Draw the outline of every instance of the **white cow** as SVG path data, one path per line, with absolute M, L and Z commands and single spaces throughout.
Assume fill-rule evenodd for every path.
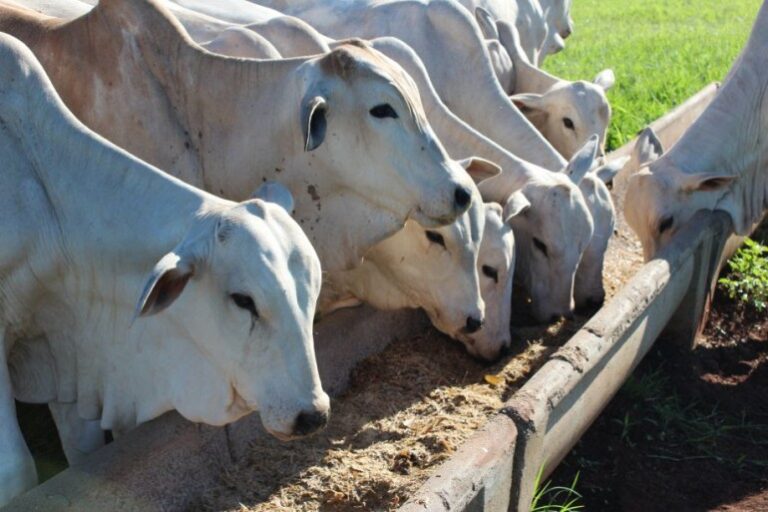
M 0 28 L 16 33 L 31 42 L 65 101 L 86 124 L 144 158 L 171 170 L 184 180 L 230 198 L 242 199 L 263 180 L 278 179 L 288 186 L 296 199 L 295 216 L 316 247 L 326 270 L 346 268 L 359 264 L 366 249 L 400 229 L 408 217 L 429 228 L 450 223 L 469 207 L 471 181 L 458 164 L 450 160 L 428 124 L 414 84 L 398 65 L 359 41 L 349 42 L 326 55 L 300 59 L 265 61 L 226 58 L 200 49 L 167 10 L 152 0 L 104 0 L 87 15 L 66 23 L 42 19 L 20 9 L 0 8 Z M 263 128 L 268 129 L 270 137 L 255 136 Z
M 502 29 L 514 29 L 518 32 L 526 61 L 535 66 L 539 66 L 547 55 L 556 53 L 564 49 L 564 41 L 557 31 L 548 25 L 548 13 L 543 10 L 539 0 L 516 0 L 512 1 L 490 0 L 459 0 L 470 13 L 483 12 L 484 16 L 476 16 L 481 29 L 489 40 L 499 40 L 498 34 L 492 35 Z M 506 47 L 506 41 L 501 40 L 502 45 Z M 508 52 L 512 54 L 512 48 L 506 48 Z
M 258 409 L 266 429 L 283 440 L 313 432 L 326 422 L 330 401 L 321 388 L 313 350 L 312 322 L 321 276 L 319 260 L 305 235 L 286 210 L 292 208 L 290 195 L 283 187 L 272 185 L 261 191 L 266 198 L 234 203 L 206 194 L 145 164 L 91 132 L 67 110 L 30 50 L 14 38 L 0 33 L 0 186 L 9 193 L 0 208 L 0 341 L 0 505 L 36 483 L 34 464 L 15 420 L 14 399 L 52 404 L 68 455 L 75 456 L 84 445 L 95 446 L 93 424 L 120 433 L 174 408 L 191 421 L 221 426 Z
M 604 93 L 616 83 L 612 70 L 607 69 L 599 73 L 592 83 L 585 81 L 574 82 L 560 79 L 528 63 L 524 55 L 515 29 L 500 29 L 500 35 L 507 47 L 512 49 L 511 57 L 514 71 L 508 84 L 501 83 L 511 95 L 512 100 L 544 136 L 565 158 L 570 159 L 586 142 L 591 135 L 596 134 L 600 137 L 600 157 L 604 152 L 605 139 L 611 116 L 611 107 Z M 478 16 L 483 16 L 482 10 L 477 10 Z
M 589 173 L 576 185 L 591 195 L 585 200 L 569 178 L 551 177 L 547 171 L 517 158 L 475 131 L 451 113 L 441 101 L 433 87 L 422 62 L 412 49 L 395 38 L 385 37 L 372 40 L 373 46 L 401 65 L 417 83 L 429 119 L 441 140 L 445 141 L 455 157 L 471 154 L 480 155 L 501 165 L 505 174 L 506 185 L 492 192 L 494 200 L 504 204 L 507 198 L 495 193 L 500 189 L 509 193 L 520 188 L 529 180 L 534 179 L 539 185 L 570 187 L 567 195 L 553 195 L 554 203 L 544 200 L 551 196 L 539 194 L 533 200 L 533 209 L 539 211 L 539 219 L 554 226 L 547 230 L 554 240 L 570 239 L 573 243 L 566 248 L 574 254 L 568 260 L 581 260 L 575 291 L 578 306 L 585 307 L 603 303 L 604 294 L 601 274 L 607 242 L 613 232 L 614 212 L 608 191 L 595 172 Z M 539 318 L 543 320 L 562 314 L 570 314 L 571 306 L 559 304 L 547 294 L 536 296 L 535 301 L 540 303 Z M 309 34 L 302 39 L 314 42 L 308 51 L 312 53 L 327 51 L 329 42 L 333 47 L 336 43 L 309 28 Z M 546 270 L 551 279 L 568 283 L 573 280 L 572 269 L 563 268 L 559 262 L 552 262 Z M 273 33 L 269 38 L 282 53 L 285 47 L 285 36 L 275 38 Z M 594 224 L 595 234 L 593 241 L 583 239 L 590 231 L 580 228 L 590 223 Z M 605 167 L 600 170 L 600 177 L 610 176 L 618 170 Z M 584 218 L 585 204 L 595 221 Z M 584 258 L 578 251 L 578 247 L 586 247 Z M 531 275 L 527 282 L 531 282 L 537 278 Z M 495 307 L 486 299 L 486 306 Z M 564 162 L 561 169 L 567 168 Z
M 768 145 L 765 135 L 768 129 L 768 3 L 763 3 L 748 42 L 713 101 L 668 153 L 657 159 L 662 149 L 656 138 L 647 130 L 637 143 L 643 168 L 629 180 L 625 203 L 625 214 L 627 221 L 642 242 L 646 260 L 651 259 L 698 210 L 721 210 L 729 213 L 737 234 L 747 235 L 753 224 L 759 221 L 768 205 Z

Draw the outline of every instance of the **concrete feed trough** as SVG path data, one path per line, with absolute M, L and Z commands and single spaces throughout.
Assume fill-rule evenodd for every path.
M 645 266 L 508 400 L 504 407 L 442 464 L 400 510 L 407 512 L 461 510 L 473 511 L 528 510 L 535 476 L 541 466 L 547 476 L 603 409 L 673 316 L 683 339 L 690 341 L 697 329 L 732 226 L 725 214 L 700 212 L 659 257 Z M 256 414 L 223 429 L 192 424 L 171 413 L 141 426 L 92 455 L 86 463 L 72 467 L 12 502 L 4 511 L 96 509 L 119 511 L 183 510 L 196 508 L 199 492 L 220 477 L 219 467 L 245 454 L 250 440 L 260 433 Z M 324 385 L 334 395 L 344 390 L 352 367 L 362 359 L 383 349 L 390 341 L 424 331 L 428 321 L 418 312 L 382 313 L 364 308 L 338 312 L 316 326 L 317 353 Z M 711 101 L 717 86 L 711 85 L 653 125 L 666 147 L 670 146 Z M 621 197 L 626 181 L 626 174 L 616 178 L 615 193 Z M 632 142 L 612 155 L 621 156 L 632 150 Z M 620 214 L 617 227 L 626 229 Z

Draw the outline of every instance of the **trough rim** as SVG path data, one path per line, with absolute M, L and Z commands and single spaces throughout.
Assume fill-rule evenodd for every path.
M 474 496 L 468 496 L 461 490 L 486 477 L 489 467 L 479 468 L 467 463 L 463 468 L 453 459 L 460 456 L 461 452 L 456 453 L 434 471 L 434 476 L 430 477 L 398 511 L 402 512 L 463 510 L 467 511 L 528 510 L 533 491 L 531 483 L 538 476 L 545 478 L 553 471 L 563 456 L 558 455 L 554 461 L 545 460 L 547 424 L 559 405 L 583 381 L 585 376 L 621 345 L 632 334 L 643 314 L 659 295 L 663 294 L 675 275 L 678 279 L 685 270 L 687 285 L 696 279 L 694 259 L 703 242 L 732 232 L 730 219 L 724 212 L 698 212 L 657 257 L 641 266 L 624 286 L 540 367 L 503 406 L 499 413 L 512 419 L 517 427 L 517 437 L 502 446 L 489 431 L 481 430 L 473 434 L 465 443 L 475 446 L 493 446 L 505 451 L 512 449 L 515 455 L 511 463 L 511 479 L 507 484 L 508 502 L 501 504 L 487 501 L 482 494 L 496 495 L 502 490 L 496 489 L 489 493 L 487 488 L 476 486 Z M 704 101 L 709 102 L 719 88 L 719 82 L 711 82 L 650 125 L 658 132 L 677 127 L 677 123 Z M 596 413 L 586 423 L 587 429 L 634 369 L 658 336 L 657 332 L 645 347 L 646 351 L 631 366 L 629 371 L 617 378 L 615 389 L 610 391 Z M 633 139 L 607 156 L 607 161 L 631 155 L 637 138 Z M 668 323 L 678 305 L 686 299 L 685 294 L 680 294 L 663 325 Z M 586 429 L 581 428 L 565 451 L 566 454 Z M 709 258 L 706 272 L 711 274 L 715 265 Z M 540 463 L 531 468 L 531 459 Z M 448 486 L 460 486 L 458 492 Z M 717 243 L 716 253 L 723 248 Z M 499 420 L 494 416 L 489 422 Z

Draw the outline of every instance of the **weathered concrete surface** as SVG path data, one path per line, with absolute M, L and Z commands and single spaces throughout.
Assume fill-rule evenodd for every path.
M 512 509 L 525 512 L 530 506 L 536 474 L 543 467 L 544 478 L 553 470 L 600 413 L 644 356 L 678 309 L 692 319 L 700 316 L 689 311 L 695 305 L 685 300 L 695 297 L 698 302 L 704 285 L 708 287 L 724 244 L 732 229 L 729 216 L 721 212 L 700 212 L 676 236 L 657 258 L 643 266 L 636 276 L 542 367 L 506 404 L 505 410 L 516 422 L 518 429 L 517 445 L 513 471 Z
M 218 478 L 222 467 L 243 454 L 249 442 L 257 436 L 267 435 L 261 427 L 256 413 L 223 429 L 188 422 L 175 413 L 169 413 L 141 426 L 89 456 L 84 463 L 66 470 L 50 480 L 14 500 L 2 510 L 6 512 L 93 510 L 116 512 L 145 512 L 179 510 L 195 510 L 201 492 Z M 333 395 L 345 390 L 351 369 L 362 359 L 382 350 L 392 341 L 404 336 L 412 336 L 428 327 L 429 323 L 423 313 L 415 311 L 381 312 L 368 307 L 337 311 L 315 325 L 316 354 L 324 387 Z
M 457 452 L 445 463 L 441 465 L 435 473 L 398 511 L 403 512 L 437 512 L 460 511 L 473 512 L 506 511 L 509 504 L 509 491 L 511 484 L 511 473 L 517 433 L 514 423 L 507 415 L 499 414 L 461 446 Z

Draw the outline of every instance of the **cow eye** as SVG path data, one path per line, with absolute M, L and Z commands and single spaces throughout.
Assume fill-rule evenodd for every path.
M 663 233 L 672 227 L 674 221 L 674 217 L 667 217 L 663 219 L 662 220 L 659 225 L 659 234 Z
M 496 269 L 492 267 L 487 265 L 483 265 L 482 268 L 483 274 L 491 279 L 496 283 L 498 283 L 498 273 Z
M 248 311 L 252 316 L 255 319 L 259 317 L 259 314 L 255 306 L 253 299 L 249 296 L 244 294 L 238 293 L 231 293 L 230 296 L 236 306 L 240 308 Z
M 444 248 L 446 248 L 445 241 L 443 235 L 434 231 L 426 231 L 426 236 L 428 240 L 432 243 L 438 244 Z
M 371 108 L 369 112 L 373 117 L 380 118 L 391 118 L 396 119 L 399 117 L 395 110 L 388 104 L 381 104 Z
M 566 117 L 563 118 L 563 123 L 566 128 L 571 130 L 575 130 L 575 127 L 573 122 L 570 118 Z
M 539 239 L 535 237 L 533 239 L 534 246 L 546 256 L 548 255 L 547 246 Z

